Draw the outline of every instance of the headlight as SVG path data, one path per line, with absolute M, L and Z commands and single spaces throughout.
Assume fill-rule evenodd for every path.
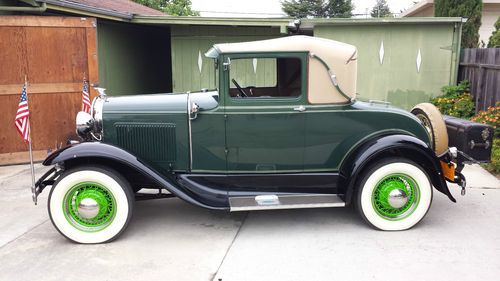
M 78 112 L 76 119 L 76 131 L 79 136 L 85 140 L 88 141 L 96 140 L 99 141 L 102 139 L 103 130 L 102 121 L 102 111 L 103 107 L 106 97 L 104 93 L 102 88 L 99 89 L 100 96 L 96 97 L 92 102 L 90 114 L 85 112 Z
M 85 112 L 81 111 L 77 113 L 76 120 L 76 130 L 77 134 L 83 138 L 87 138 L 85 137 L 92 131 L 94 124 L 94 120 L 91 115 Z
M 102 125 L 103 107 L 105 100 L 105 96 L 100 96 L 94 98 L 91 109 L 91 116 L 93 117 L 94 121 L 94 132 L 97 134 L 101 135 L 102 133 Z

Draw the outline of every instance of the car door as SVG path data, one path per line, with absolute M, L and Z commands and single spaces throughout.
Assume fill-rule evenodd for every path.
M 303 113 L 305 108 L 306 84 L 306 53 L 297 53 L 267 54 L 241 54 L 227 55 L 223 57 L 227 67 L 223 74 L 221 89 L 223 90 L 225 100 L 226 156 L 228 173 L 290 173 L 303 171 L 304 151 L 304 133 L 305 117 Z

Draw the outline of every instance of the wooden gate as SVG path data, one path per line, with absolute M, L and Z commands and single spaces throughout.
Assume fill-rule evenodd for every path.
M 28 80 L 28 88 L 29 106 L 31 114 L 30 120 L 35 160 L 40 160 L 44 158 L 49 150 L 53 150 L 67 142 L 67 138 L 75 134 L 75 114 L 81 110 L 81 98 L 84 74 L 91 85 L 98 83 L 96 32 L 96 20 L 92 18 L 25 16 L 0 16 L 0 164 L 22 163 L 29 161 L 28 152 L 28 145 L 21 139 L 14 126 L 14 120 L 18 105 L 23 84 L 26 76 Z M 92 88 L 91 95 L 96 96 Z

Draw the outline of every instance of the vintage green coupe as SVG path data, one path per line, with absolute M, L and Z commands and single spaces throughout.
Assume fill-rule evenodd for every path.
M 429 210 L 433 194 L 432 186 L 455 202 L 445 180 L 464 185 L 465 180 L 460 173 L 462 162 L 456 167 L 457 150 L 449 149 L 445 123 L 436 108 L 429 104 L 418 105 L 411 113 L 380 102 L 362 102 L 356 100 L 357 49 L 353 46 L 330 40 L 301 36 L 293 36 L 272 40 L 214 45 L 206 54 L 214 63 L 216 89 L 196 92 L 115 97 L 100 96 L 93 101 L 91 114 L 80 112 L 77 117 L 77 132 L 83 141 L 54 152 L 43 163 L 55 166 L 36 183 L 36 194 L 51 184 L 48 206 L 50 218 L 59 232 L 70 240 L 82 243 L 102 243 L 116 238 L 126 227 L 131 217 L 135 200 L 175 196 L 189 203 L 209 209 L 236 211 L 296 208 L 341 207 L 353 204 L 369 225 L 382 230 L 405 230 L 417 224 Z M 158 190 L 158 194 L 142 193 L 142 189 Z

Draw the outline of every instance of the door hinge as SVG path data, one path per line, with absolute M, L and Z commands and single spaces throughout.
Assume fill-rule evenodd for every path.
M 231 59 L 228 57 L 226 62 L 223 62 L 223 67 L 224 71 L 228 71 L 230 69 L 231 63 Z

